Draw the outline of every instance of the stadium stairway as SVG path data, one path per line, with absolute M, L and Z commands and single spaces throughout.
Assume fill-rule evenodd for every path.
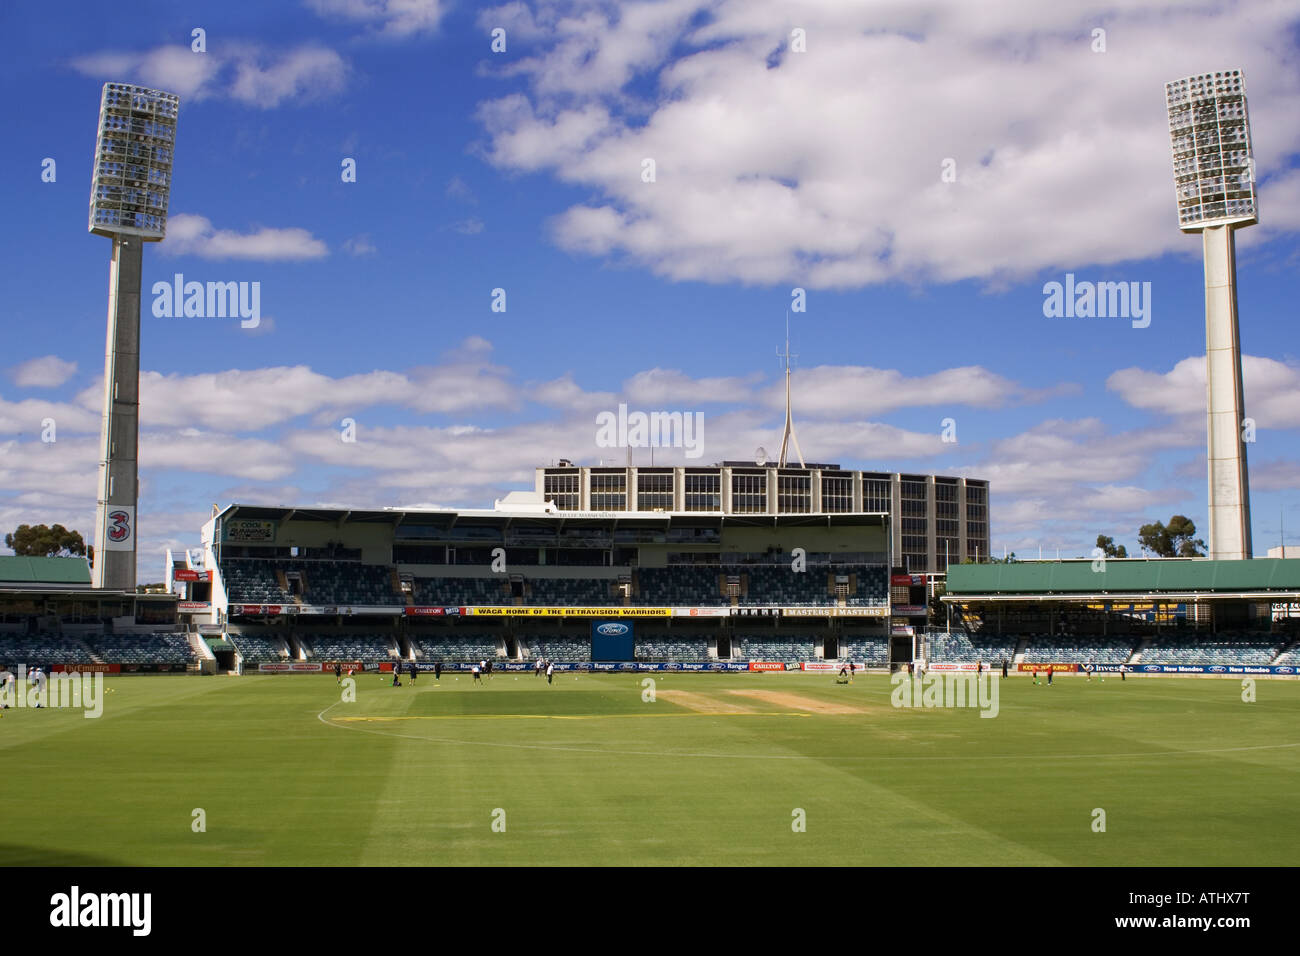
M 88 655 L 88 659 L 94 663 L 101 664 L 105 663 L 104 659 L 88 642 L 81 638 L 73 638 L 81 649 Z
M 215 660 L 215 655 L 208 646 L 206 642 L 196 633 L 188 633 L 187 638 L 190 646 L 194 652 L 196 659 L 203 660 Z
M 1280 660 L 1285 656 L 1295 651 L 1300 644 L 1300 640 L 1292 640 L 1282 645 L 1270 663 L 1275 664 L 1279 662 L 1287 663 Z
M 1126 663 L 1131 664 L 1135 664 L 1140 662 L 1145 652 L 1152 644 L 1152 638 L 1144 638 Z
M 1029 642 L 1027 638 L 1021 638 L 1018 642 L 1012 656 L 1012 664 L 1017 666 L 1024 661 L 1026 651 Z

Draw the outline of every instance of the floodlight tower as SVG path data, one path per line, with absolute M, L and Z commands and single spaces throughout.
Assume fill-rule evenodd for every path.
M 143 243 L 161 241 L 165 234 L 179 98 L 173 94 L 126 84 L 105 83 L 102 92 L 89 213 L 89 231 L 112 239 L 104 385 L 104 394 L 93 581 L 94 588 L 134 591 L 136 584 L 136 510 L 138 494 L 138 410 L 140 311 Z
M 1203 234 L 1206 309 L 1207 443 L 1209 514 L 1209 557 L 1219 559 L 1244 559 L 1252 557 L 1247 458 L 1243 436 L 1244 398 L 1236 296 L 1235 229 L 1258 223 L 1253 160 L 1244 79 L 1239 69 L 1195 75 L 1165 84 L 1180 229 Z

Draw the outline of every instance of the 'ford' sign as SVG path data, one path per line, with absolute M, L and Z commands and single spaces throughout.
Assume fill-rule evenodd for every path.
M 621 636 L 629 633 L 629 627 L 625 624 L 614 622 L 609 622 L 599 625 L 596 629 L 598 633 L 604 636 Z

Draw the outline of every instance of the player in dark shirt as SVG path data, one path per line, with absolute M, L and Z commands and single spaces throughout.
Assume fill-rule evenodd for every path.
M 416 681 L 418 670 L 417 666 L 414 662 L 410 662 L 408 670 L 409 676 L 412 683 Z

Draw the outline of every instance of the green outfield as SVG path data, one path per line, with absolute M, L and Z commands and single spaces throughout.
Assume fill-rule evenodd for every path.
M 5 783 L 0 790 L 0 864 L 258 865 L 731 864 L 784 865 L 1294 865 L 1300 821 L 1293 808 L 1300 781 L 1300 682 L 1260 680 L 1254 702 L 1244 702 L 1240 680 L 1059 678 L 1051 688 L 1020 678 L 1002 682 L 995 719 L 981 718 L 978 710 L 893 708 L 886 676 L 861 677 L 850 686 L 823 675 L 655 674 L 655 701 L 645 701 L 644 675 L 557 675 L 553 687 L 530 675 L 500 674 L 476 688 L 468 675 L 422 676 L 414 686 L 393 687 L 374 674 L 358 677 L 355 702 L 343 702 L 333 676 L 110 677 L 102 718 L 85 720 L 80 711 L 13 709 L 0 718 Z M 1105 832 L 1093 832 L 1096 809 L 1105 812 Z M 194 811 L 202 810 L 207 830 L 194 832 Z

